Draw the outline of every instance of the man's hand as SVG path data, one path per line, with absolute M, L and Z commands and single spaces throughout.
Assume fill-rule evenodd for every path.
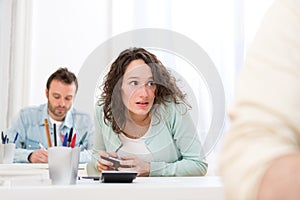
M 43 149 L 38 149 L 40 150 L 37 150 L 31 153 L 30 158 L 29 156 L 29 161 L 32 163 L 48 163 L 48 154 L 47 150 Z

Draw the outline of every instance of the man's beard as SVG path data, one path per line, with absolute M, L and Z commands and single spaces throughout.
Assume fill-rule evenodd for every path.
M 49 112 L 51 112 L 54 116 L 59 117 L 64 117 L 66 114 L 68 110 L 66 107 L 53 107 L 48 101 L 48 106 Z M 56 108 L 64 108 L 64 112 L 56 112 Z

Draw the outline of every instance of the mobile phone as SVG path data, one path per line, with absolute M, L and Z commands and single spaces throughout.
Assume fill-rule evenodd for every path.
M 108 161 L 113 163 L 113 164 L 112 168 L 117 169 L 121 166 L 120 165 L 121 160 L 113 157 L 109 157 L 111 156 L 107 157 L 101 156 L 101 158 Z

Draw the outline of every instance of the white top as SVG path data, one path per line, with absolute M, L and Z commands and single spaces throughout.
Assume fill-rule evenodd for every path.
M 119 137 L 123 145 L 122 146 L 118 151 L 118 155 L 121 156 L 127 156 L 134 155 L 140 159 L 144 161 L 148 162 L 152 161 L 153 158 L 148 148 L 146 147 L 145 142 L 146 136 L 149 130 L 148 130 L 146 134 L 142 137 L 137 139 L 133 139 L 129 138 L 125 135 L 123 133 L 119 134 Z

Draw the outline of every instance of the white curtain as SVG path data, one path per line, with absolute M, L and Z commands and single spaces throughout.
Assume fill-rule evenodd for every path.
M 10 38 L 11 33 L 11 29 L 12 7 L 12 0 L 7 0 L 5 1 L 0 1 L 0 21 L 1 19 L 0 28 L 0 72 L 1 70 L 0 77 L 0 90 L 1 94 L 0 99 L 0 130 L 2 130 L 7 127 L 8 110 L 9 88 L 9 78 L 8 80 L 9 74 L 10 56 L 10 52 L 11 36 Z
M 8 127 L 13 116 L 20 108 L 28 103 L 28 81 L 30 77 L 30 69 L 29 65 L 30 53 L 30 41 L 31 37 L 30 32 L 31 1 L 5 0 L 0 1 L 1 16 L 0 47 L 0 69 L 1 67 L 0 84 L 1 97 L 0 102 L 0 126 L 1 130 L 5 129 Z

